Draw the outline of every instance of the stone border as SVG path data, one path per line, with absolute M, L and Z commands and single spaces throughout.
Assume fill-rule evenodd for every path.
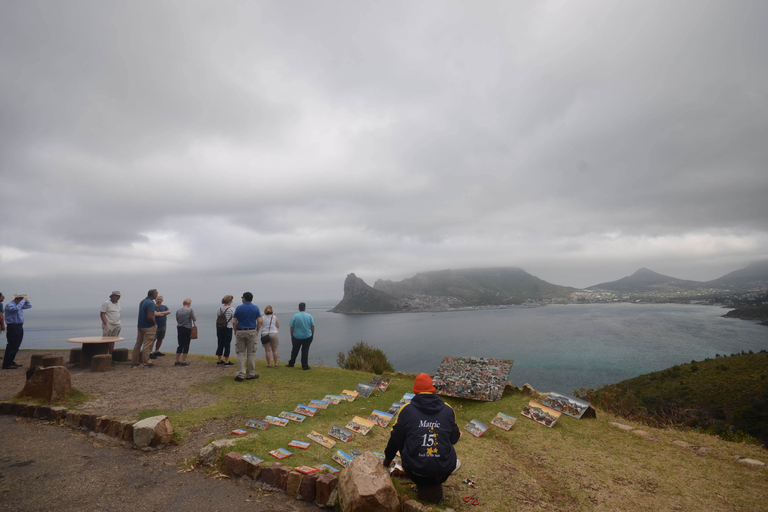
M 134 427 L 138 422 L 80 412 L 60 407 L 6 401 L 0 403 L 0 415 L 8 415 L 59 422 L 65 426 L 84 429 L 109 436 L 132 444 L 136 447 L 146 451 L 152 451 L 156 445 L 170 442 L 172 430 L 166 416 L 159 416 L 145 419 L 140 423 L 147 423 L 150 429 L 158 430 L 157 425 L 162 425 L 163 430 L 159 436 L 149 436 L 150 441 L 137 440 L 134 435 Z M 145 433 L 144 438 L 148 437 Z

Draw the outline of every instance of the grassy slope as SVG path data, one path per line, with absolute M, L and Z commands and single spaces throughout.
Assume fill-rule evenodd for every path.
M 459 473 L 448 480 L 446 505 L 462 511 L 468 507 L 460 499 L 471 491 L 461 480 L 472 476 L 478 485 L 473 492 L 482 500 L 479 510 L 497 511 L 546 509 L 563 510 L 768 510 L 764 497 L 768 495 L 768 469 L 735 463 L 732 459 L 736 455 L 768 461 L 768 453 L 756 446 L 724 442 L 715 436 L 642 427 L 659 440 L 653 441 L 612 427 L 610 421 L 630 422 L 599 412 L 596 420 L 577 420 L 563 415 L 553 428 L 546 428 L 518 414 L 531 397 L 506 394 L 500 402 L 486 403 L 446 398 L 454 408 L 461 427 L 474 417 L 488 423 L 499 410 L 519 419 L 509 432 L 493 426 L 482 438 L 475 438 L 465 432 L 456 448 L 463 465 Z M 316 366 L 310 373 L 284 368 L 262 372 L 259 381 L 241 384 L 228 377 L 189 392 L 213 392 L 221 398 L 213 405 L 176 411 L 146 411 L 141 415 L 167 414 L 183 440 L 185 432 L 210 420 L 219 421 L 232 428 L 242 428 L 248 418 L 276 415 L 283 410 L 292 410 L 296 404 L 354 388 L 358 381 L 369 381 L 371 374 Z M 273 426 L 254 439 L 239 441 L 234 450 L 244 453 L 253 452 L 269 462 L 276 461 L 266 452 L 286 445 L 292 439 L 307 440 L 306 435 L 313 429 L 325 434 L 334 423 L 344 426 L 355 414 L 365 417 L 374 409 L 385 410 L 412 387 L 412 376 L 397 374 L 386 393 L 376 392 L 369 398 L 333 405 L 301 424 L 292 422 L 285 428 Z M 293 449 L 294 455 L 281 461 L 288 466 L 324 464 L 336 465 L 330 458 L 332 452 L 313 442 L 308 450 Z M 339 443 L 333 448 L 384 451 L 389 432 L 375 426 L 367 436 L 356 435 L 349 443 Z M 696 446 L 708 446 L 712 452 L 705 456 L 696 455 L 692 449 L 671 445 L 672 440 L 684 440 Z M 395 479 L 400 493 L 414 497 L 413 491 Z

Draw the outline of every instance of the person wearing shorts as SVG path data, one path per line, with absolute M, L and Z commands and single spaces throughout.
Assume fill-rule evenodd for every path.
M 155 315 L 157 326 L 155 345 L 155 351 L 150 353 L 150 358 L 155 359 L 159 356 L 164 356 L 165 354 L 160 352 L 159 350 L 166 335 L 167 319 L 167 315 L 172 314 L 168 306 L 164 305 L 162 296 L 158 296 L 156 300 L 155 311 Z

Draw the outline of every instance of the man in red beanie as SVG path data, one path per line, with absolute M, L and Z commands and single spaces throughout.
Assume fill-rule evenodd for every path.
M 402 407 L 391 430 L 391 435 L 385 451 L 384 464 L 387 468 L 399 450 L 403 469 L 408 476 L 417 486 L 419 500 L 437 503 L 443 499 L 442 483 L 457 469 L 459 463 L 453 445 L 458 442 L 461 432 L 456 422 L 454 410 L 434 394 L 435 390 L 431 377 L 425 373 L 420 373 L 415 380 L 413 390 L 415 395 L 411 402 Z

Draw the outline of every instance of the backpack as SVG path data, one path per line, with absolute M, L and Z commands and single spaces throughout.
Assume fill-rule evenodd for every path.
M 226 316 L 226 312 L 228 308 L 226 308 L 218 315 L 217 316 L 216 323 L 216 327 L 219 328 L 226 328 L 228 322 Z

